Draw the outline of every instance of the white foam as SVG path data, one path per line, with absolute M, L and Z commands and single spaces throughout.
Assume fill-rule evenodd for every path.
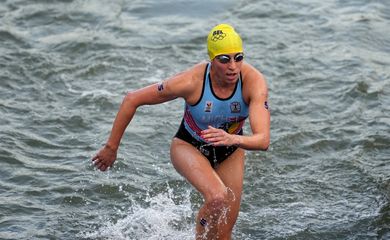
M 155 196 L 147 198 L 142 204 L 137 203 L 129 208 L 127 216 L 114 222 L 110 221 L 105 225 L 93 232 L 88 233 L 83 236 L 89 239 L 114 239 L 118 240 L 137 239 L 147 239 L 154 240 L 167 239 L 178 240 L 193 239 L 195 235 L 194 231 L 193 214 L 190 201 L 190 192 L 184 200 L 178 204 L 173 200 L 172 194 L 172 190 L 168 190 L 168 192 L 159 194 Z

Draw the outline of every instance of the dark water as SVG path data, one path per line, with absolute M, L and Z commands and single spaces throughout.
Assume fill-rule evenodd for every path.
M 210 28 L 221 21 L 233 24 L 244 39 L 247 60 L 265 74 L 269 85 L 272 120 L 271 149 L 267 152 L 247 152 L 244 196 L 240 215 L 234 231 L 234 239 L 390 239 L 390 31 L 390 5 L 384 0 L 364 1 L 360 0 L 332 1 L 297 0 L 287 1 L 229 1 L 225 0 L 197 1 L 114 1 L 70 0 L 54 1 L 0 0 L 0 239 L 193 239 L 193 219 L 202 199 L 174 170 L 169 159 L 169 144 L 182 118 L 183 102 L 179 100 L 157 106 L 142 107 L 125 133 L 116 166 L 108 173 L 100 173 L 91 167 L 90 158 L 107 138 L 115 115 L 124 94 L 128 91 L 156 82 L 207 58 L 204 40 Z

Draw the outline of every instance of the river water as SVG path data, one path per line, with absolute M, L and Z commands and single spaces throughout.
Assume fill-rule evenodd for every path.
M 102 173 L 92 168 L 90 159 L 107 139 L 113 119 L 126 92 L 157 82 L 207 58 L 205 39 L 208 32 L 216 23 L 231 23 L 242 36 L 245 46 L 246 60 L 262 71 L 269 85 L 269 103 L 272 117 L 271 146 L 268 152 L 247 152 L 244 194 L 239 218 L 234 231 L 234 239 L 390 239 L 390 4 L 383 0 L 333 0 L 325 1 L 305 0 L 257 1 L 207 0 L 176 1 L 170 0 L 55 0 L 0 0 L 0 239 L 194 239 L 194 217 L 203 199 L 174 169 L 169 159 L 169 144 L 179 125 L 183 112 L 183 101 L 179 99 L 162 105 L 141 107 L 123 138 L 116 164 L 110 171 Z

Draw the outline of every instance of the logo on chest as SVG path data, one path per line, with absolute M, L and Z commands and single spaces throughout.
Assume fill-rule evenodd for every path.
M 212 112 L 213 102 L 211 101 L 206 101 L 204 111 L 207 112 Z
M 241 111 L 241 106 L 239 102 L 232 102 L 231 104 L 230 102 L 230 107 L 231 113 L 240 113 Z

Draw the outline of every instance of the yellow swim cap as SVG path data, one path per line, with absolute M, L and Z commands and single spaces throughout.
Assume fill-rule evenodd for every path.
M 217 55 L 234 53 L 239 52 L 243 52 L 242 40 L 238 34 L 233 27 L 227 24 L 219 24 L 212 29 L 209 34 L 207 38 L 207 43 L 208 55 L 212 61 Z

